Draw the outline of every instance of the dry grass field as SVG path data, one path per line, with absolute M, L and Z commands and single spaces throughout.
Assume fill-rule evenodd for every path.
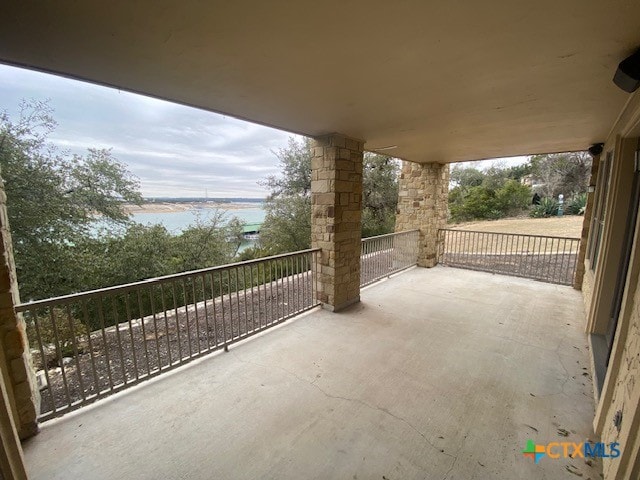
M 583 216 L 562 216 L 564 217 L 540 218 L 520 217 L 495 220 L 467 222 L 456 224 L 449 224 L 446 228 L 451 228 L 465 230 L 533 235 L 540 235 L 579 238 L 582 228 Z

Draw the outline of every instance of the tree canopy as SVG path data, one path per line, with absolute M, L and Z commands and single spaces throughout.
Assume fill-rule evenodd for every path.
M 278 253 L 310 248 L 311 239 L 311 144 L 309 139 L 296 140 L 291 137 L 287 148 L 274 152 L 279 160 L 280 174 L 268 177 L 262 184 L 269 189 L 270 194 L 265 204 L 266 216 L 261 233 L 261 245 L 269 253 Z M 399 162 L 392 158 L 377 154 L 365 153 L 363 164 L 363 193 L 362 232 L 363 237 L 392 232 L 394 228 L 398 189 Z
M 566 201 L 566 214 L 582 214 L 586 201 L 586 194 L 591 168 L 591 157 L 585 152 L 567 153 L 531 156 L 523 165 L 509 166 L 498 163 L 484 170 L 478 168 L 477 164 L 456 164 L 451 170 L 451 187 L 449 193 L 449 207 L 452 221 L 464 221 L 478 219 L 493 219 L 525 213 L 538 217 L 554 215 L 558 212 L 558 195 L 562 193 Z M 542 206 L 532 207 L 529 213 L 534 192 L 544 201 Z
M 89 149 L 85 156 L 73 155 L 55 148 L 48 138 L 56 127 L 52 110 L 46 102 L 22 102 L 17 120 L 12 121 L 6 113 L 0 114 L 0 173 L 5 183 L 8 213 L 14 248 L 14 254 L 21 295 L 25 300 L 55 296 L 230 262 L 236 254 L 242 237 L 242 228 L 238 221 L 228 221 L 222 212 L 216 212 L 206 221 L 197 222 L 178 235 L 171 235 L 162 225 L 141 225 L 131 222 L 124 208 L 125 203 L 140 203 L 139 182 L 109 150 Z
M 449 204 L 451 219 L 455 221 L 464 221 L 476 219 L 494 219 L 517 214 L 525 210 L 530 204 L 532 192 L 529 187 L 520 183 L 520 179 L 528 173 L 528 168 L 516 167 L 493 166 L 483 171 L 474 167 L 466 168 L 458 163 L 451 170 L 451 182 L 453 186 L 449 192 Z
M 565 198 L 572 198 L 585 192 L 589 183 L 592 159 L 588 152 L 570 152 L 545 155 L 536 155 L 530 158 L 531 172 L 535 184 L 534 188 L 543 196 L 557 199 L 559 194 L 563 194 Z

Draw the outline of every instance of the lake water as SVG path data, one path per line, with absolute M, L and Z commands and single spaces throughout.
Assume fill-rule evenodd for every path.
M 147 213 L 138 213 L 130 215 L 133 221 L 143 224 L 162 224 L 170 232 L 174 234 L 178 234 L 189 226 L 195 224 L 198 220 L 205 221 L 213 214 L 215 210 L 206 208 L 171 212 Z M 256 204 L 260 206 L 247 208 L 231 208 L 227 209 L 220 207 L 218 208 L 226 213 L 226 221 L 230 221 L 234 217 L 238 218 L 242 223 L 263 223 L 265 216 L 265 212 L 262 207 L 262 204 Z M 244 239 L 238 251 L 241 252 L 255 244 L 254 240 Z
M 203 209 L 196 209 L 174 212 L 146 213 L 136 213 L 131 216 L 133 221 L 143 224 L 162 224 L 172 233 L 177 234 L 191 225 L 195 224 L 198 219 L 205 221 L 213 214 L 214 210 L 205 208 Z M 265 213 L 261 206 L 248 208 L 237 208 L 227 209 L 221 208 L 219 209 L 225 211 L 227 220 L 237 217 L 242 223 L 261 223 L 264 221 Z

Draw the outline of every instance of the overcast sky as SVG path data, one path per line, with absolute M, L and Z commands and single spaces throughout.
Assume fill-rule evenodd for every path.
M 291 134 L 229 117 L 113 89 L 0 64 L 0 110 L 6 110 L 14 119 L 21 99 L 49 100 L 59 126 L 50 138 L 56 145 L 73 153 L 85 154 L 87 148 L 111 148 L 115 157 L 127 164 L 130 170 L 140 179 L 142 194 L 147 197 L 160 196 L 204 196 L 206 188 L 210 197 L 265 197 L 267 193 L 257 182 L 269 174 L 276 173 L 278 160 L 271 151 L 285 147 Z
M 84 154 L 88 148 L 111 148 L 115 157 L 129 166 L 130 171 L 140 179 L 142 195 L 147 197 L 164 196 L 181 197 L 190 196 L 203 197 L 206 189 L 210 197 L 264 197 L 268 194 L 257 182 L 270 174 L 277 173 L 278 160 L 272 152 L 285 146 L 291 134 L 229 117 L 109 88 L 0 64 L 0 110 L 6 110 L 14 119 L 21 99 L 48 100 L 59 126 L 49 139 L 59 147 L 73 153 Z M 505 161 L 509 164 L 523 163 L 525 156 Z

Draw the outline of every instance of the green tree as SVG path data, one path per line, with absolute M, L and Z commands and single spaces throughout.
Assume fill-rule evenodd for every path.
M 495 219 L 519 214 L 528 208 L 532 193 L 530 188 L 519 181 L 530 171 L 530 166 L 526 165 L 512 167 L 496 164 L 485 170 L 480 170 L 474 167 L 465 168 L 460 165 L 453 166 L 453 187 L 449 192 L 449 207 L 452 221 L 465 221 L 477 219 Z
M 232 218 L 229 222 L 226 215 L 222 210 L 213 210 L 205 221 L 198 219 L 195 224 L 190 226 L 179 235 L 173 237 L 171 250 L 172 258 L 171 271 L 178 272 L 200 269 L 231 262 L 237 254 L 243 237 L 242 223 L 236 218 Z
M 291 136 L 287 147 L 273 153 L 279 158 L 280 175 L 272 175 L 260 184 L 269 188 L 270 194 L 265 203 L 266 214 L 260 234 L 260 248 L 255 253 L 275 254 L 295 251 L 309 248 L 311 241 L 311 142 L 307 138 L 298 141 Z
M 457 221 L 466 221 L 476 219 L 496 219 L 503 216 L 496 198 L 495 192 L 483 186 L 476 186 L 468 188 L 466 191 L 459 190 L 450 192 L 450 211 L 452 220 Z M 452 196 L 457 201 L 451 202 Z
M 472 187 L 481 185 L 485 176 L 483 172 L 476 168 L 470 167 L 465 168 L 462 164 L 455 164 L 450 171 L 450 183 L 456 187 L 461 187 L 462 190 Z
M 87 237 L 73 253 L 80 258 L 84 257 L 90 262 L 84 281 L 84 289 L 98 288 L 132 282 L 165 275 L 177 272 L 178 260 L 174 258 L 175 248 L 174 238 L 163 225 L 148 225 L 134 224 L 128 227 L 124 235 L 111 235 L 99 238 Z
M 279 160 L 280 174 L 268 176 L 261 184 L 269 189 L 270 193 L 270 198 L 302 196 L 303 197 L 309 197 L 311 193 L 311 139 L 305 138 L 298 141 L 293 137 L 289 137 L 288 146 L 277 151 L 273 152 Z
M 363 169 L 363 201 L 362 224 L 362 236 L 366 237 L 393 232 L 395 225 L 395 215 L 398 198 L 398 179 L 400 166 L 398 160 L 379 154 L 365 153 Z
M 559 194 L 563 194 L 568 199 L 576 196 L 587 191 L 591 168 L 591 156 L 586 152 L 571 152 L 554 154 L 532 156 L 530 160 L 532 176 L 537 185 L 537 190 L 545 197 L 550 197 L 557 199 Z
M 310 247 L 311 241 L 311 206 L 310 197 L 288 195 L 269 198 L 265 204 L 266 215 L 260 235 L 260 242 L 267 254 L 282 253 L 306 249 Z
M 138 181 L 114 158 L 109 150 L 91 150 L 84 156 L 66 154 L 51 146 L 46 140 L 56 127 L 49 104 L 41 102 L 22 102 L 17 120 L 13 122 L 6 113 L 0 114 L 0 165 L 8 200 L 7 204 L 14 245 L 17 272 L 23 297 L 27 299 L 46 297 L 83 289 L 83 276 L 76 252 L 92 230 L 95 219 L 100 216 L 106 224 L 126 225 L 128 218 L 122 207 L 123 202 L 138 203 L 142 200 L 138 190 Z
M 205 268 L 231 262 L 236 254 L 242 238 L 242 224 L 236 219 L 228 220 L 223 211 L 214 211 L 206 220 L 199 219 L 178 235 L 173 235 L 162 225 L 154 225 L 130 224 L 123 235 L 113 234 L 99 238 L 93 237 L 86 237 L 74 248 L 73 253 L 78 258 L 85 258 L 87 265 L 83 281 L 84 289 L 97 288 L 138 281 L 145 279 L 187 271 Z
M 272 254 L 309 248 L 311 241 L 311 142 L 307 139 L 297 141 L 291 138 L 287 147 L 274 153 L 279 159 L 279 168 L 282 174 L 269 176 L 262 184 L 270 190 L 270 194 L 265 204 L 266 216 L 260 235 L 262 250 L 258 249 L 254 253 Z M 399 164 L 397 160 L 382 155 L 365 153 L 363 164 L 363 216 L 362 235 L 367 236 L 392 232 L 395 224 L 395 212 L 397 204 Z M 247 258 L 248 253 L 242 257 Z
M 518 214 L 527 209 L 531 203 L 532 193 L 530 187 L 522 184 L 518 181 L 509 178 L 495 193 L 495 198 L 498 208 L 504 216 L 509 216 Z

